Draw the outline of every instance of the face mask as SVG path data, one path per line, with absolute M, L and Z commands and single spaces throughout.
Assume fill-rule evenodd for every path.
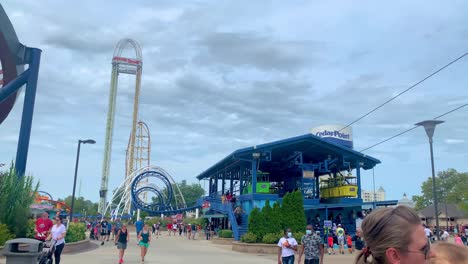
M 287 234 L 290 239 L 292 237 L 292 233 L 290 232 L 287 233 Z
M 313 234 L 312 233 L 312 230 L 306 230 L 306 234 L 309 235 Z

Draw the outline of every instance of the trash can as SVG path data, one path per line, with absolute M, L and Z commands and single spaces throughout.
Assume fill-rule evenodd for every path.
M 43 246 L 43 242 L 34 239 L 24 238 L 19 238 L 17 239 L 10 240 L 6 242 L 2 253 L 6 258 L 6 264 L 37 264 L 38 257 L 42 254 Z

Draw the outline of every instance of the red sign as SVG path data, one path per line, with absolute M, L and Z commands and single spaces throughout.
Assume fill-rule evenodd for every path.
M 135 65 L 140 65 L 143 63 L 139 60 L 133 59 L 122 57 L 114 57 L 113 60 L 113 62 L 122 63 L 130 64 Z

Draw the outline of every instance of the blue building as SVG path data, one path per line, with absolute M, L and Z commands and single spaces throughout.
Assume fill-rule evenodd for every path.
M 199 205 L 204 205 L 206 211 L 205 217 L 219 218 L 222 223 L 230 222 L 236 241 L 243 234 L 247 232 L 248 215 L 254 207 L 262 208 L 268 199 L 271 203 L 281 200 L 286 193 L 301 189 L 304 199 L 304 208 L 308 223 L 311 224 L 320 219 L 320 225 L 323 226 L 323 220 L 329 220 L 341 222 L 350 233 L 354 233 L 357 214 L 369 203 L 364 203 L 361 197 L 361 170 L 369 170 L 381 162 L 377 159 L 366 155 L 339 144 L 311 134 L 304 135 L 241 149 L 235 151 L 218 162 L 199 175 L 196 179 L 208 181 L 209 188 L 208 195 L 199 201 Z M 228 192 L 233 194 L 237 204 L 241 205 L 244 213 L 240 226 L 236 222 L 233 211 L 234 204 L 221 202 L 221 196 Z M 372 206 L 383 206 L 396 204 L 398 201 L 383 201 Z

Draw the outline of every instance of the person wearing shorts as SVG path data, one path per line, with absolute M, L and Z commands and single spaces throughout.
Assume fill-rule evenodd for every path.
M 118 231 L 115 244 L 117 245 L 117 249 L 119 250 L 119 263 L 123 263 L 123 259 L 126 248 L 129 241 L 129 232 L 128 232 L 126 224 L 122 224 L 122 226 L 120 230 Z
M 151 239 L 151 235 L 149 230 L 147 224 L 145 224 L 144 223 L 143 228 L 138 235 L 139 239 L 139 244 L 141 251 L 141 261 L 144 262 L 144 259 L 147 253 L 148 249 Z
M 337 237 L 338 237 L 339 253 L 344 254 L 345 235 L 345 231 L 344 230 L 341 226 L 341 224 L 338 224 L 338 227 L 336 231 Z
M 327 238 L 328 251 L 328 255 L 331 255 L 333 252 L 333 255 L 335 255 L 334 246 L 333 236 L 329 234 Z
M 101 238 L 102 240 L 101 245 L 104 245 L 104 240 L 105 242 L 107 235 L 108 237 L 108 222 L 105 217 L 104 217 L 102 221 L 101 222 L 101 228 L 100 232 Z

